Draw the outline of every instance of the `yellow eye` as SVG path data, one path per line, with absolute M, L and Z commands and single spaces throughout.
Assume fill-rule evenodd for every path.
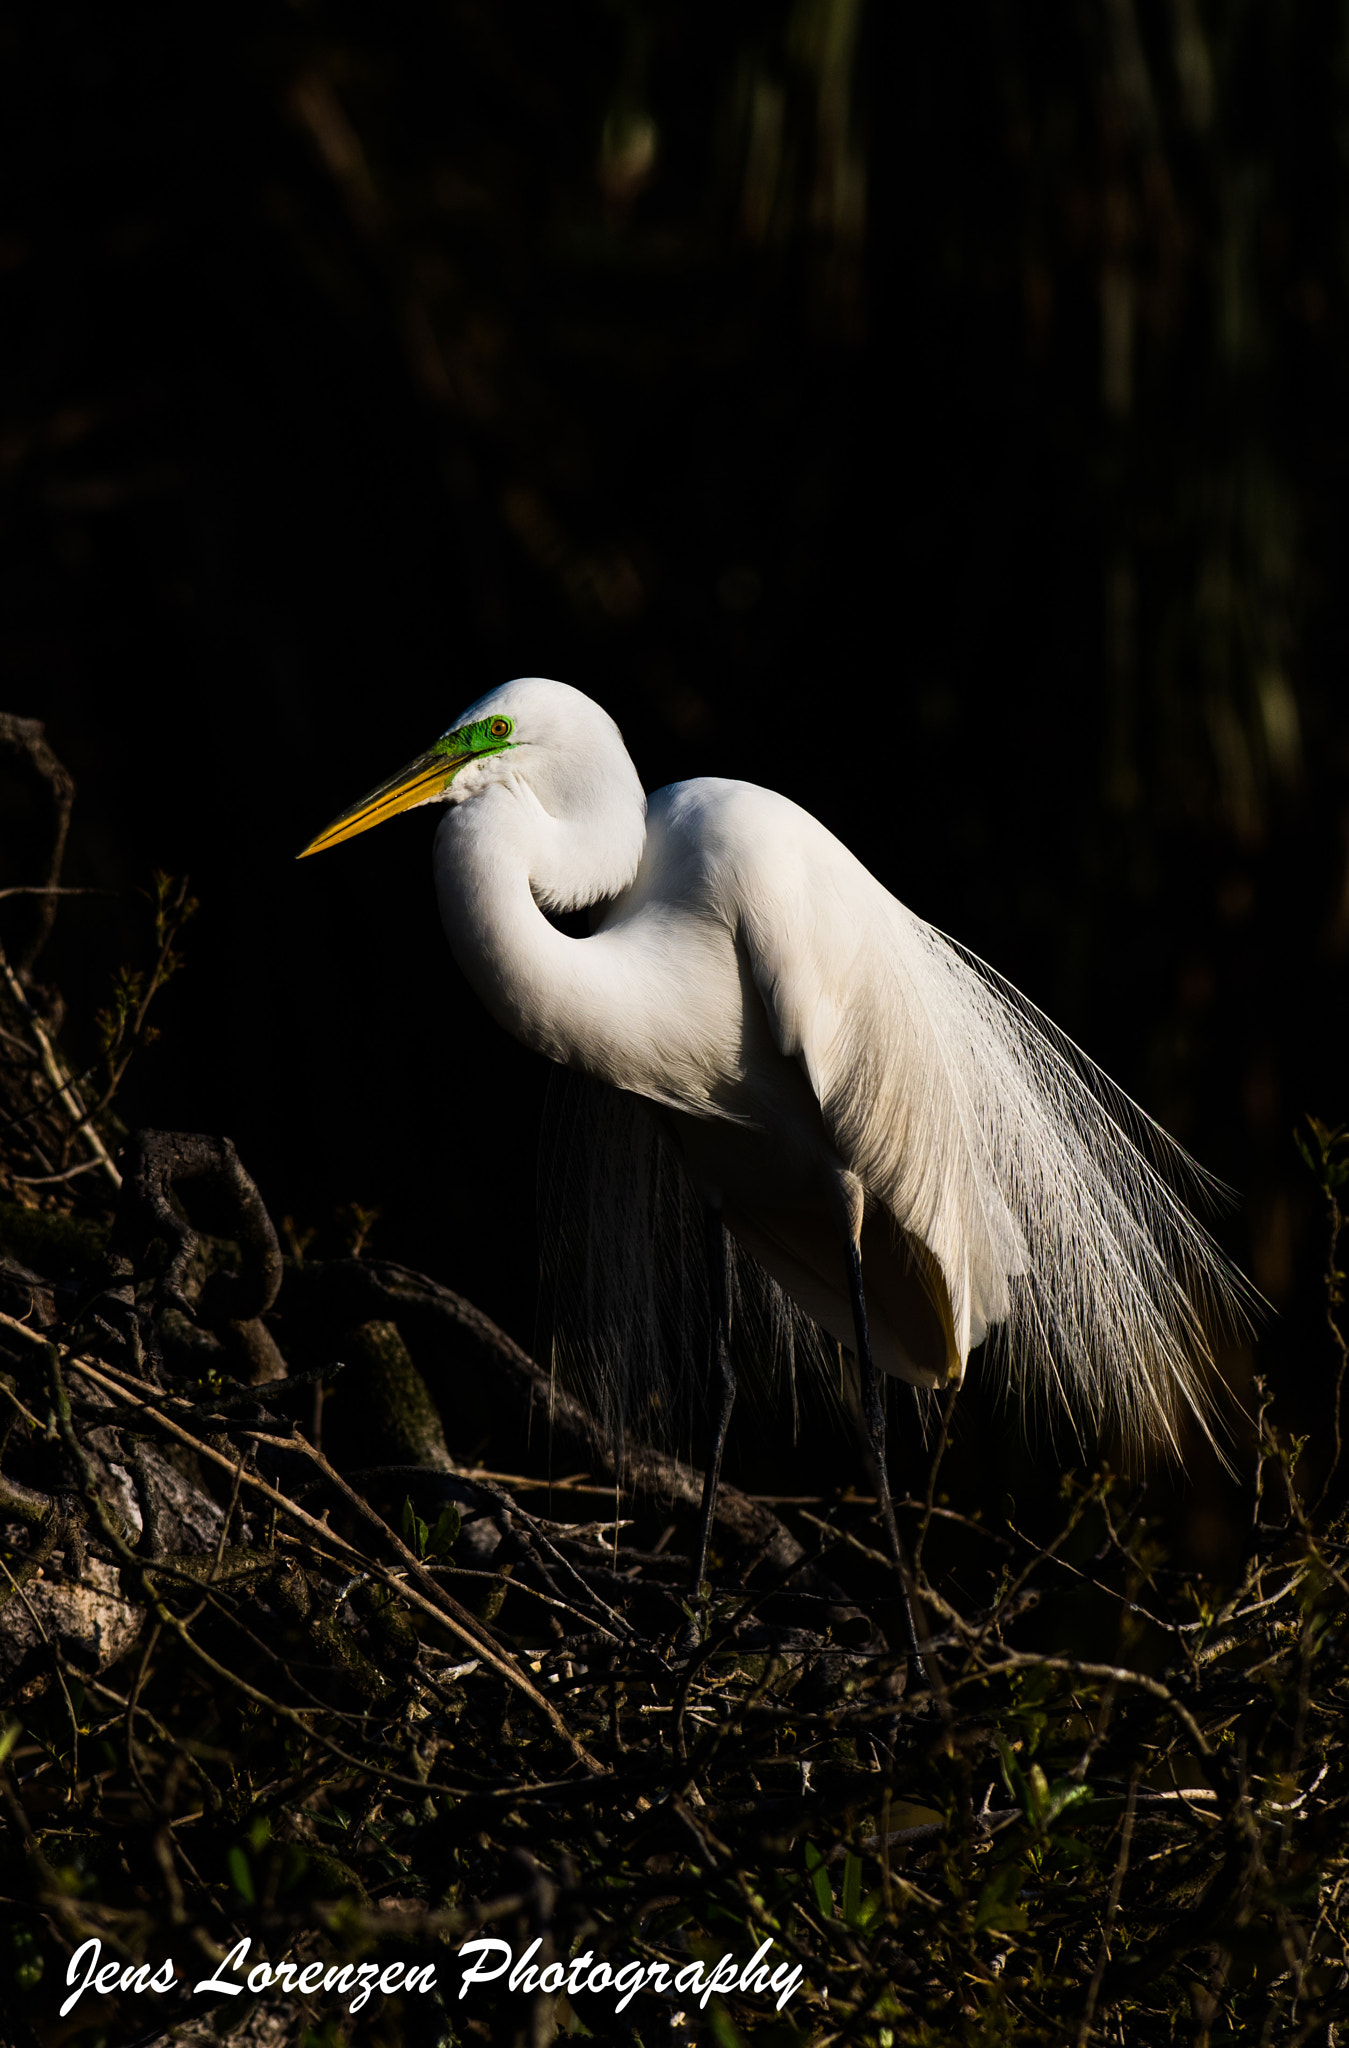
M 503 717 L 498 717 L 491 721 L 489 729 L 491 736 L 495 738 L 504 738 L 512 728 L 509 720 Z

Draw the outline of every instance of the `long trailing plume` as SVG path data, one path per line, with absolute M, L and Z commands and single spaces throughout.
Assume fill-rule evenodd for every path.
M 550 1076 L 540 1152 L 540 1340 L 536 1352 L 587 1405 L 604 1442 L 620 1446 L 630 1436 L 685 1455 L 701 1455 L 708 1420 L 707 1397 L 711 1338 L 709 1285 L 700 1201 L 658 1113 L 645 1101 L 558 1066 Z M 794 1404 L 798 1371 L 816 1381 L 837 1348 L 760 1266 L 728 1237 L 728 1305 L 737 1370 L 751 1402 L 768 1400 L 785 1384 Z
M 943 1267 L 966 1347 L 985 1337 L 1015 1407 L 1069 1415 L 1080 1432 L 1114 1431 L 1132 1464 L 1156 1444 L 1177 1453 L 1179 1417 L 1188 1409 L 1213 1440 L 1212 1345 L 1247 1331 L 1258 1299 L 1192 1214 L 1180 1192 L 1211 1193 L 1215 1184 L 1035 1006 L 973 954 L 946 938 L 879 889 L 890 912 L 863 971 L 870 990 L 865 1031 L 843 1018 L 810 1060 L 832 1136 L 863 1181 L 870 1211 L 883 1205 L 900 1229 L 924 1241 Z M 556 1366 L 582 1392 L 611 1439 L 628 1431 L 686 1448 L 706 1381 L 708 1299 L 698 1199 L 681 1168 L 676 1144 L 647 1105 L 571 1075 L 554 1082 L 540 1181 L 544 1311 Z M 836 1348 L 742 1249 L 731 1247 L 733 1343 L 738 1369 L 766 1389 L 802 1372 L 838 1385 Z
M 1026 1247 L 1020 1270 L 1007 1275 L 1006 1311 L 990 1331 L 990 1351 L 1004 1369 L 1008 1394 L 1026 1411 L 1033 1401 L 1068 1411 L 1079 1428 L 1113 1425 L 1132 1463 L 1156 1445 L 1178 1455 L 1180 1417 L 1188 1409 L 1215 1448 L 1214 1345 L 1247 1337 L 1261 1304 L 1259 1295 L 1219 1249 L 1183 1197 L 1214 1203 L 1225 1191 L 1025 996 L 969 950 L 912 917 L 922 968 L 915 978 L 940 1039 L 967 1144 L 992 1201 L 1001 1195 Z

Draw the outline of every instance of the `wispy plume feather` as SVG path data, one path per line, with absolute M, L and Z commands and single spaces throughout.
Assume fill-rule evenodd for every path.
M 1214 1244 L 1183 1198 L 1212 1196 L 1217 1185 L 1027 999 L 993 970 L 874 885 L 885 914 L 861 974 L 868 996 L 809 1052 L 831 1135 L 877 1203 L 939 1259 L 971 1346 L 984 1339 L 1015 1409 L 1070 1416 L 1084 1440 L 1108 1430 L 1135 1464 L 1154 1446 L 1178 1453 L 1184 1411 L 1214 1440 L 1213 1345 L 1247 1332 L 1258 1298 Z M 708 1295 L 699 1200 L 680 1164 L 677 1139 L 650 1105 L 581 1076 L 558 1074 L 552 1084 L 540 1179 L 544 1313 L 555 1363 L 613 1441 L 630 1432 L 687 1451 L 704 1419 L 709 1354 Z M 731 1244 L 733 1349 L 741 1376 L 776 1400 L 802 1376 L 838 1390 L 837 1348 L 743 1249 Z

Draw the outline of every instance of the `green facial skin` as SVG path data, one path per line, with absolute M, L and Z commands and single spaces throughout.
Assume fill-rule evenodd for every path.
M 452 761 L 455 772 L 469 760 L 510 750 L 516 744 L 511 737 L 514 729 L 513 721 L 501 713 L 492 717 L 479 720 L 468 726 L 451 730 L 440 737 L 428 751 Z

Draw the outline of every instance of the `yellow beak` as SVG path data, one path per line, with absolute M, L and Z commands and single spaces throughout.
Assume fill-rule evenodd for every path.
M 458 768 L 472 757 L 468 754 L 449 755 L 432 750 L 420 756 L 337 817 L 304 848 L 297 859 L 316 854 L 377 825 L 400 812 L 442 797 Z

